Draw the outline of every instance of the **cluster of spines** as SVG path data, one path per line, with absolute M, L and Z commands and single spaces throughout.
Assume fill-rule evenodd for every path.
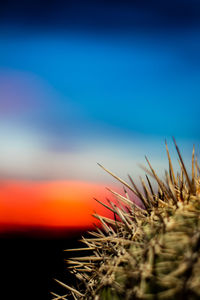
M 200 171 L 194 149 L 192 155 L 192 173 L 191 180 L 187 171 L 178 147 L 174 139 L 175 146 L 179 157 L 180 168 L 180 172 L 175 176 L 168 148 L 166 142 L 166 147 L 169 165 L 169 172 L 165 171 L 165 183 L 159 178 L 146 157 L 150 170 L 145 169 L 147 184 L 141 178 L 141 183 L 143 188 L 143 192 L 140 191 L 130 176 L 128 175 L 131 185 L 100 165 L 103 169 L 124 185 L 124 196 L 112 190 L 109 191 L 116 197 L 116 202 L 108 200 L 108 205 L 96 199 L 94 199 L 111 211 L 115 217 L 112 219 L 96 214 L 93 215 L 101 222 L 101 228 L 97 228 L 95 232 L 89 232 L 90 238 L 83 237 L 81 241 L 87 246 L 83 248 L 66 250 L 69 251 L 90 251 L 91 254 L 80 257 L 73 257 L 67 261 L 72 272 L 81 282 L 80 288 L 76 289 L 61 282 L 58 282 L 70 292 L 64 296 L 59 296 L 53 292 L 54 300 L 65 299 L 70 295 L 75 299 L 117 299 L 122 299 L 126 293 L 126 299 L 132 299 L 133 295 L 136 299 L 167 299 L 178 292 L 172 281 L 177 280 L 178 289 L 180 289 L 178 276 L 189 270 L 189 265 L 185 264 L 178 266 L 174 262 L 174 256 L 178 254 L 180 249 L 176 247 L 173 235 L 169 231 L 176 226 L 178 231 L 183 226 L 190 224 L 191 220 L 195 219 L 196 224 L 197 234 L 193 236 L 192 247 L 197 249 L 193 252 L 197 256 L 199 249 L 199 231 L 199 217 L 200 209 L 199 204 L 200 186 L 199 175 Z M 138 205 L 130 200 L 127 189 L 140 199 L 142 205 Z M 153 177 L 156 181 L 158 186 L 158 192 L 154 192 L 149 176 Z M 182 246 L 186 247 L 188 234 L 182 234 Z M 154 279 L 159 275 L 162 279 L 162 283 L 159 278 L 154 285 Z M 172 268 L 167 267 L 166 257 L 168 258 Z M 177 230 L 175 237 L 181 241 L 180 235 Z M 189 218 L 183 221 L 186 223 L 182 224 L 184 216 Z M 167 242 L 171 246 L 163 247 Z M 193 265 L 197 260 L 199 258 L 194 258 Z M 159 256 L 159 263 L 155 263 Z M 178 271 L 173 270 L 176 266 Z M 127 291 L 123 291 L 126 287 Z

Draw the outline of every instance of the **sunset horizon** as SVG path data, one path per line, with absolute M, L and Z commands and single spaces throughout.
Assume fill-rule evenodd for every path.
M 109 215 L 109 212 L 95 201 L 94 198 L 104 202 L 107 197 L 111 196 L 108 190 L 106 190 L 106 184 L 100 183 L 93 183 L 89 182 L 68 180 L 44 181 L 12 180 L 0 180 L 0 232 L 11 231 L 16 231 L 24 228 L 31 232 L 32 230 L 40 228 L 45 231 L 54 233 L 68 229 L 80 230 L 94 228 L 93 222 L 94 223 L 98 224 L 98 221 L 91 215 L 97 210 L 101 215 L 101 213 Z M 116 187 L 113 185 L 109 185 L 110 188 Z

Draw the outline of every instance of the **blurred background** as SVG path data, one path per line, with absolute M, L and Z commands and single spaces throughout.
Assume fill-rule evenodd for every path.
M 199 156 L 200 132 L 199 128 L 200 96 L 200 4 L 198 0 L 138 1 L 119 0 L 95 1 L 34 0 L 28 1 L 1 0 L 0 5 L 0 198 L 0 227 L 2 247 L 2 259 L 5 287 L 9 281 L 16 285 L 13 294 L 22 298 L 51 299 L 48 291 L 58 289 L 51 278 L 55 277 L 61 279 L 65 270 L 63 249 L 70 247 L 81 233 L 93 226 L 92 211 L 107 213 L 93 200 L 93 196 L 103 201 L 107 195 L 105 185 L 122 191 L 122 187 L 109 175 L 96 165 L 99 162 L 125 180 L 128 172 L 138 183 L 138 177 L 144 173 L 138 166 L 138 163 L 145 164 L 144 154 L 148 157 L 160 176 L 163 176 L 167 163 L 164 142 L 167 139 L 174 164 L 178 167 L 177 157 L 171 139 L 174 135 L 187 165 L 190 165 L 193 143 Z M 66 272 L 64 281 L 71 280 Z M 9 293 L 6 299 L 12 299 Z

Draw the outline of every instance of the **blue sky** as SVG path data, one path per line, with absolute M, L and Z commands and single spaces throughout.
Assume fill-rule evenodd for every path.
M 16 23 L 5 17 L 0 32 L 0 109 L 2 138 L 13 141 L 13 134 L 21 141 L 18 151 L 23 153 L 20 162 L 14 169 L 4 162 L 10 160 L 8 154 L 4 160 L 3 176 L 20 176 L 30 178 L 47 178 L 48 170 L 40 175 L 41 167 L 32 172 L 36 156 L 41 158 L 51 151 L 56 156 L 70 162 L 72 154 L 74 161 L 81 162 L 75 166 L 75 172 L 84 177 L 83 173 L 85 160 L 92 156 L 96 157 L 96 161 L 110 159 L 110 166 L 116 165 L 121 153 L 135 161 L 141 157 L 134 153 L 134 149 L 144 147 L 155 154 L 155 162 L 157 154 L 156 145 L 174 135 L 187 150 L 187 145 L 199 144 L 200 138 L 199 124 L 200 102 L 200 38 L 198 25 L 189 21 L 197 19 L 181 15 L 165 17 L 164 26 L 161 21 L 162 15 L 158 9 L 154 11 L 157 23 L 161 27 L 156 27 L 146 6 L 141 7 L 139 12 L 133 5 L 124 7 L 121 14 L 118 6 L 109 2 L 113 10 L 100 10 L 98 22 L 93 26 L 86 22 L 87 6 L 78 21 L 71 19 L 70 24 L 61 22 L 52 31 L 52 24 L 37 23 L 37 18 L 32 16 L 32 24 L 25 25 L 19 21 L 26 20 L 22 12 Z M 150 25 L 145 21 L 137 24 L 125 21 L 127 16 L 137 15 L 137 20 L 144 19 L 151 20 Z M 30 143 L 32 156 L 28 155 L 22 175 L 18 170 L 19 165 L 23 165 L 23 156 L 30 151 Z M 59 171 L 53 177 L 70 177 L 67 172 Z M 12 150 L 10 156 L 20 158 L 12 141 Z M 98 12 L 93 8 L 94 15 L 91 19 L 93 23 Z M 125 144 L 133 149 L 127 154 Z M 102 148 L 103 156 L 97 151 L 98 147 Z M 59 169 L 63 163 L 59 162 L 55 168 Z M 112 156 L 113 151 L 121 152 Z M 93 160 L 89 164 L 94 163 L 94 170 L 96 166 Z M 94 171 L 88 177 L 93 177 Z M 32 142 L 28 141 L 32 135 Z M 119 172 L 122 167 L 120 162 Z
M 60 99 L 41 99 L 34 108 L 35 112 L 40 109 L 40 102 L 46 102 L 44 115 L 40 117 L 48 122 L 48 114 L 53 109 L 55 126 L 59 127 L 62 117 L 66 117 L 66 126 L 69 118 L 67 109 L 69 105 L 74 106 L 78 113 L 77 120 L 75 112 L 71 121 L 75 126 L 85 118 L 86 124 L 91 122 L 97 125 L 113 126 L 121 130 L 140 133 L 164 135 L 189 136 L 199 138 L 198 122 L 200 90 L 199 86 L 200 72 L 200 58 L 198 54 L 200 49 L 199 32 L 174 33 L 163 36 L 156 34 L 150 36 L 144 33 L 139 36 L 133 33 L 128 36 L 96 36 L 75 32 L 74 34 L 70 33 L 48 35 L 34 34 L 30 36 L 23 33 L 18 33 L 18 39 L 13 39 L 13 35 L 1 38 L 1 55 L 0 60 L 1 72 L 21 72 L 33 75 L 60 95 Z

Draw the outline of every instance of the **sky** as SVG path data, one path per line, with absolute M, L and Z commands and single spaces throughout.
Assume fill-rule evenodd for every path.
M 176 167 L 178 164 L 171 137 L 175 136 L 187 165 L 189 164 L 194 143 L 198 155 L 200 137 L 199 124 L 200 102 L 200 5 L 198 1 L 130 1 L 33 1 L 1 1 L 0 9 L 0 177 L 8 191 L 4 199 L 11 203 L 16 202 L 12 182 L 17 182 L 23 191 L 25 182 L 32 184 L 39 193 L 41 184 L 47 189 L 47 184 L 58 185 L 63 192 L 66 188 L 62 183 L 84 183 L 88 188 L 88 203 L 91 203 L 91 185 L 100 185 L 118 184 L 112 178 L 97 166 L 97 161 L 124 179 L 130 174 L 138 181 L 138 176 L 143 174 L 137 163 L 145 164 L 144 154 L 148 156 L 153 165 L 162 176 L 167 165 L 164 142 L 167 138 Z M 64 193 L 63 200 L 73 215 L 73 209 L 70 200 L 78 201 L 81 197 L 76 190 L 73 195 Z M 44 224 L 45 215 L 44 210 L 39 221 L 36 209 L 32 222 Z M 34 199 L 23 205 L 19 203 L 19 207 L 26 206 L 28 210 L 35 205 Z M 49 225 L 55 224 L 55 215 L 51 211 Z M 5 213 L 13 211 L 15 206 L 11 205 Z M 31 187 L 25 197 L 31 195 Z M 24 218 L 19 214 L 18 222 Z M 58 196 L 54 195 L 57 202 Z M 88 216 L 88 224 L 91 220 Z

